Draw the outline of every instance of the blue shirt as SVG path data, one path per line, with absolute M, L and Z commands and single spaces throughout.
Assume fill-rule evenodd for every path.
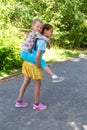
M 36 50 L 33 49 L 32 52 L 33 53 L 36 55 L 36 54 L 39 50 L 43 51 L 41 55 L 39 56 L 42 57 L 43 55 L 43 54 L 46 50 L 46 41 L 41 39 L 38 39 L 36 43 Z

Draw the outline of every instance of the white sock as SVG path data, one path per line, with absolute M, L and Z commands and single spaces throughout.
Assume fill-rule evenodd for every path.
M 54 79 L 58 78 L 58 76 L 54 74 L 52 77 L 52 79 Z

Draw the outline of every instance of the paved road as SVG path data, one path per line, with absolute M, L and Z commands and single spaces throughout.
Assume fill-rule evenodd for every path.
M 49 76 L 48 77 L 46 73 L 44 73 L 45 75 L 44 79 L 42 81 L 41 98 L 41 102 L 42 102 L 48 105 L 48 109 L 44 111 L 35 111 L 32 109 L 33 99 L 34 101 L 33 94 L 34 85 L 32 81 L 26 92 L 24 98 L 25 101 L 29 102 L 29 107 L 25 108 L 16 108 L 14 107 L 16 99 L 17 99 L 18 93 L 23 80 L 23 76 L 1 83 L 0 84 L 0 130 L 87 130 L 87 56 L 81 56 L 83 57 L 79 57 L 72 60 L 61 62 L 56 64 L 51 67 L 53 71 L 57 73 L 58 75 L 66 77 L 64 78 L 66 79 L 62 82 L 54 84 L 51 83 L 51 80 Z

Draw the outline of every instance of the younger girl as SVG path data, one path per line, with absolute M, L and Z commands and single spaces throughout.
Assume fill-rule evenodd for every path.
M 30 36 L 27 43 L 28 44 L 29 41 L 33 42 L 32 41 L 32 37 L 34 40 L 33 43 L 37 37 L 38 39 L 36 44 L 37 46 L 37 42 L 39 47 L 41 48 L 38 48 L 42 50 L 40 51 L 44 51 L 43 52 L 38 53 L 40 52 L 37 53 L 38 49 L 35 53 L 33 50 L 30 54 L 29 49 L 29 48 L 27 44 L 23 45 L 22 44 L 21 54 L 21 58 L 22 56 L 23 60 L 25 60 L 34 64 L 38 64 L 35 62 L 37 61 L 41 64 L 38 66 L 42 68 L 52 77 L 52 82 L 58 82 L 63 80 L 63 78 L 61 77 L 59 77 L 53 73 L 46 63 L 42 58 L 42 56 L 40 56 L 40 54 L 42 55 L 41 53 L 45 52 L 46 50 L 46 46 L 49 46 L 50 48 L 49 44 L 47 44 L 49 36 L 50 38 L 51 36 L 53 31 L 53 27 L 51 25 L 47 24 L 46 23 L 43 28 L 43 24 L 42 21 L 38 20 L 35 20 L 32 25 L 33 33 L 32 32 L 33 36 L 31 34 L 31 32 L 29 36 Z M 43 36 L 39 35 L 38 37 L 35 33 L 36 32 L 41 33 L 42 31 Z M 39 61 L 38 60 L 38 59 L 36 60 L 36 53 L 39 54 L 40 57 L 38 58 L 40 58 Z M 51 34 L 48 33 L 51 32 Z M 26 45 L 27 46 L 26 47 L 23 46 L 25 46 Z

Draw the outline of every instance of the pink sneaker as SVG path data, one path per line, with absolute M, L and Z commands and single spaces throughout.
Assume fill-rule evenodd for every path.
M 43 110 L 47 109 L 47 106 L 40 103 L 38 104 L 40 105 L 37 105 L 33 104 L 33 109 L 36 110 Z
M 28 105 L 29 104 L 23 101 L 16 101 L 15 107 L 27 107 Z

